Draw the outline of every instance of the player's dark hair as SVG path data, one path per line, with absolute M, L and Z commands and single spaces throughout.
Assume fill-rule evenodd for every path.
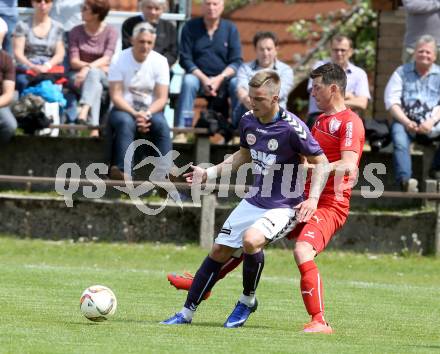
M 314 79 L 320 77 L 322 78 L 322 84 L 329 85 L 333 84 L 337 85 L 342 95 L 345 96 L 345 91 L 347 83 L 347 79 L 345 71 L 337 64 L 331 63 L 326 64 L 322 65 L 312 71 L 309 78 Z
M 260 31 L 256 33 L 253 38 L 253 44 L 254 48 L 256 48 L 259 41 L 263 40 L 264 39 L 271 39 L 276 47 L 277 45 L 278 47 L 279 41 L 277 36 L 274 32 L 268 31 Z
M 271 95 L 279 95 L 280 88 L 281 82 L 280 78 L 277 72 L 273 70 L 269 70 L 265 69 L 259 71 L 253 76 L 249 82 L 250 87 L 258 88 L 266 85 Z

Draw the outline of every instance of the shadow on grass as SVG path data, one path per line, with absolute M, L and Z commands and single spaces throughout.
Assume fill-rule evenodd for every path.
M 412 347 L 422 349 L 440 349 L 440 345 L 405 345 L 401 347 Z

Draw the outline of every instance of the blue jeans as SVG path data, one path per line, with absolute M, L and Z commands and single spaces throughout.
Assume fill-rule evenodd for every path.
M 91 68 L 82 84 L 81 88 L 74 87 L 73 84 L 78 71 L 72 71 L 68 73 L 69 81 L 72 84 L 70 88 L 73 92 L 80 95 L 80 99 L 79 101 L 80 105 L 87 104 L 90 108 L 89 116 L 91 125 L 99 125 L 101 109 L 101 99 L 103 95 L 104 88 L 108 88 L 108 84 L 107 75 L 100 68 Z M 73 97 L 69 96 L 67 115 L 68 121 L 74 108 L 72 105 L 77 104 L 77 100 L 73 101 Z
M 428 137 L 422 136 L 413 136 L 409 134 L 401 123 L 393 121 L 391 128 L 391 135 L 393 143 L 393 163 L 396 182 L 400 183 L 408 181 L 412 176 L 412 163 L 410 151 L 410 145 L 412 141 L 422 137 L 424 142 L 430 141 Z M 440 171 L 440 147 L 435 153 L 431 168 L 436 171 Z
M 233 106 L 232 117 L 232 125 L 234 129 L 238 128 L 241 118 L 248 110 L 243 104 L 239 103 L 238 104 L 235 108 Z
M 77 94 L 69 90 L 67 90 L 67 91 L 63 93 L 65 98 L 67 102 L 63 112 L 64 120 L 63 122 L 67 124 L 71 124 L 75 123 L 78 115 L 77 108 L 77 104 L 78 100 L 77 98 Z
M 150 131 L 145 134 L 138 133 L 135 118 L 127 112 L 113 108 L 110 113 L 108 122 L 109 136 L 112 140 L 111 165 L 115 165 L 122 171 L 131 175 L 131 171 L 124 171 L 124 157 L 131 143 L 137 138 L 145 139 L 148 140 L 154 144 L 160 152 L 163 157 L 171 150 L 172 146 L 170 135 L 170 130 L 164 117 L 163 112 L 158 112 L 152 115 L 151 122 Z M 133 161 L 131 161 L 131 168 L 133 165 Z
M 0 144 L 4 144 L 8 142 L 14 135 L 17 127 L 17 122 L 11 111 L 8 107 L 1 107 L 0 110 Z
M 6 51 L 12 56 L 13 56 L 12 40 L 12 34 L 14 33 L 17 21 L 17 16 L 13 16 L 2 14 L 1 13 L 0 17 L 6 22 L 8 27 L 8 31 L 5 36 L 3 41 L 2 48 Z
M 183 80 L 179 97 L 178 105 L 177 110 L 177 121 L 178 127 L 182 127 L 189 126 L 189 122 L 192 121 L 194 101 L 197 95 L 204 95 L 203 88 L 199 79 L 195 75 L 191 74 L 184 74 Z M 229 96 L 231 100 L 231 104 L 232 108 L 237 107 L 237 98 L 236 93 L 237 83 L 237 79 L 234 77 L 229 80 L 228 91 Z
M 413 137 L 407 132 L 405 128 L 401 123 L 394 121 L 391 126 L 391 135 L 393 143 L 393 163 L 396 182 L 400 183 L 408 181 L 412 175 L 412 164 L 410 150 L 410 145 L 413 139 Z
M 30 80 L 30 76 L 24 73 L 17 73 L 16 76 L 16 88 L 20 95 L 20 97 L 22 93 L 24 89 L 25 89 L 29 86 Z

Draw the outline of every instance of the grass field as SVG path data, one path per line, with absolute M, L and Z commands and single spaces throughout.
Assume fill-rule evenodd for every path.
M 215 288 L 212 297 L 200 306 L 191 326 L 163 326 L 158 323 L 182 307 L 186 293 L 170 287 L 165 276 L 167 272 L 196 269 L 206 252 L 194 246 L 183 247 L 149 244 L 73 244 L 66 241 L 56 242 L 28 240 L 0 237 L 0 295 L 2 302 L 0 317 L 0 353 L 431 353 L 440 352 L 440 260 L 422 257 L 404 258 L 381 255 L 376 256 L 334 252 L 324 253 L 317 260 L 325 283 L 327 318 L 337 333 L 331 336 L 301 334 L 300 329 L 307 318 L 298 289 L 298 272 L 289 251 L 271 249 L 266 252 L 266 266 L 257 294 L 261 306 L 242 329 L 223 329 L 222 324 L 232 309 L 241 291 L 241 271 L 235 271 Z M 79 312 L 79 298 L 83 289 L 94 284 L 103 284 L 113 289 L 119 301 L 116 315 L 110 321 L 96 324 L 85 319 Z

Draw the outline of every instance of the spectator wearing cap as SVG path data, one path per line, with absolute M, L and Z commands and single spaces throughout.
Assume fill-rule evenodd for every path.
M 108 123 L 109 133 L 112 141 L 110 177 L 114 179 L 123 179 L 126 175 L 131 175 L 132 161 L 128 161 L 128 165 L 124 163 L 124 157 L 136 137 L 148 138 L 157 148 L 164 157 L 171 149 L 170 130 L 165 119 L 163 111 L 168 99 L 169 75 L 169 68 L 166 58 L 153 50 L 156 37 L 156 30 L 152 25 L 146 22 L 142 22 L 135 26 L 131 40 L 133 46 L 122 51 L 110 67 L 109 73 L 110 95 L 114 106 L 110 114 Z
M 115 50 L 118 35 L 116 29 L 103 22 L 110 9 L 110 4 L 108 0 L 86 0 L 82 6 L 81 11 L 84 24 L 74 27 L 69 34 L 69 48 L 70 66 L 73 71 L 70 80 L 76 90 L 80 93 L 81 97 L 79 101 L 80 107 L 78 118 L 79 123 L 90 123 L 93 125 L 99 125 L 100 116 L 101 100 L 103 93 L 103 89 L 108 87 L 107 73 L 109 68 L 110 62 Z M 93 130 L 91 135 L 96 137 L 99 133 L 98 130 Z
M 129 18 L 125 20 L 122 26 L 122 48 L 125 49 L 131 47 L 131 38 L 134 27 L 141 22 L 147 22 L 156 28 L 156 38 L 154 50 L 166 57 L 170 67 L 177 61 L 177 34 L 175 25 L 171 22 L 159 18 L 167 8 L 167 4 L 166 0 L 142 0 L 140 3 L 141 14 Z

